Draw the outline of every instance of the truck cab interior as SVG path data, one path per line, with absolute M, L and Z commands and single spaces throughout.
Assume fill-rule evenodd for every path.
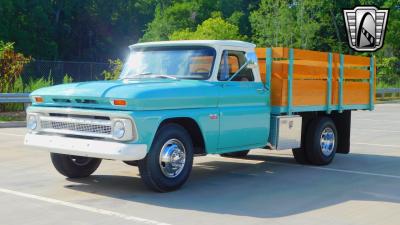
M 230 79 L 246 62 L 245 52 L 237 51 L 225 50 L 222 55 L 221 62 L 219 67 L 218 76 L 218 80 L 221 81 L 226 81 Z M 231 80 L 234 81 L 245 82 L 254 81 L 254 75 L 251 68 L 245 68 L 240 71 L 238 75 L 237 75 Z

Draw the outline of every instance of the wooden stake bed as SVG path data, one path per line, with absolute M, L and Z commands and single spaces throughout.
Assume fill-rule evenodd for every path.
M 278 47 L 279 48 L 256 48 L 261 78 L 271 90 L 271 97 L 272 113 L 279 114 L 285 113 L 290 115 L 294 112 L 311 111 L 326 111 L 329 113 L 334 110 L 339 111 L 357 109 L 373 109 L 375 98 L 375 77 L 376 70 L 374 58 L 365 57 L 340 54 Z

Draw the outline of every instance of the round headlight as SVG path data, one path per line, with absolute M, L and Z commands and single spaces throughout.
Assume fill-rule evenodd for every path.
M 27 128 L 31 130 L 33 130 L 37 128 L 37 117 L 33 115 L 29 115 L 28 117 L 27 124 Z
M 125 133 L 125 128 L 124 123 L 120 121 L 116 121 L 114 124 L 113 132 L 113 136 L 114 138 L 118 138 L 119 139 L 123 137 Z

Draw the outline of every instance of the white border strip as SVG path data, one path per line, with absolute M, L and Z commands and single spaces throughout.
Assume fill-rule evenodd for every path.
M 132 216 L 127 215 L 112 211 L 96 208 L 69 202 L 59 200 L 25 193 L 6 189 L 0 188 L 0 192 L 2 193 L 9 194 L 17 196 L 36 200 L 53 204 L 72 208 L 103 215 L 116 217 L 122 219 L 130 221 L 139 222 L 143 224 L 158 225 L 171 225 L 169 224 L 143 218 Z

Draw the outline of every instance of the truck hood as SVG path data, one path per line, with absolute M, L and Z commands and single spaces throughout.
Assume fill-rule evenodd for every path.
M 84 82 L 80 83 L 65 84 L 39 89 L 31 93 L 31 96 L 39 96 L 44 99 L 43 103 L 33 103 L 34 105 L 45 106 L 71 107 L 128 110 L 155 110 L 168 109 L 217 107 L 218 85 L 211 82 L 195 80 L 149 79 L 142 79 L 140 80 L 125 80 Z M 127 101 L 127 106 L 115 106 L 110 103 L 114 99 L 123 99 Z

